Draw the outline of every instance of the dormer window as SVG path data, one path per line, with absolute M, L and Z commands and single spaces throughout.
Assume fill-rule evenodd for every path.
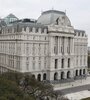
M 38 28 L 36 28 L 36 33 L 38 33 Z
M 59 23 L 59 18 L 57 18 L 56 21 L 56 25 L 60 25 L 59 24 L 58 21 Z
M 26 27 L 24 27 L 24 31 L 26 31 Z
M 80 32 L 79 31 L 78 36 L 80 36 Z
M 32 28 L 29 28 L 29 32 L 32 32 Z
M 82 38 L 84 35 L 84 33 L 82 33 Z

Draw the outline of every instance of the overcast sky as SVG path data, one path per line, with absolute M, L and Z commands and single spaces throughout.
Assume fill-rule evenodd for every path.
M 73 26 L 75 27 L 73 28 L 85 30 L 88 35 L 88 39 L 89 43 L 88 45 L 90 46 L 90 0 L 0 0 L 0 17 L 2 18 L 6 16 L 10 13 L 16 14 L 15 15 L 19 18 L 32 18 L 36 19 L 40 16 L 41 12 L 41 11 L 50 10 L 53 8 L 53 9 L 63 11 L 67 10 L 66 11 L 67 15 L 71 21 L 72 25 Z

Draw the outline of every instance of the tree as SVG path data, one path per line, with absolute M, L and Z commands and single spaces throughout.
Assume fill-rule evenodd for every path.
M 14 72 L 8 72 L 6 73 L 2 73 L 4 74 L 0 75 L 0 95 L 1 99 L 0 100 L 2 100 L 2 98 L 4 98 L 3 100 L 48 100 L 48 98 L 52 98 L 50 99 L 53 100 L 53 97 L 56 100 L 68 100 L 66 99 L 60 99 L 60 97 L 64 98 L 61 93 L 53 90 L 53 86 L 49 83 L 45 81 L 43 82 L 41 82 L 32 77 L 31 75 L 25 74 Z
M 24 94 L 28 94 L 30 96 L 34 96 L 32 97 L 36 100 L 43 100 L 48 97 L 49 98 L 55 98 L 53 99 L 58 100 L 59 97 L 59 100 L 61 96 L 62 99 L 60 100 L 69 100 L 63 97 L 61 92 L 60 91 L 58 92 L 53 90 L 53 86 L 49 83 L 44 81 L 45 82 L 40 82 L 38 81 L 34 78 L 28 75 L 26 75 L 21 82 L 21 88 L 23 92 L 24 90 Z

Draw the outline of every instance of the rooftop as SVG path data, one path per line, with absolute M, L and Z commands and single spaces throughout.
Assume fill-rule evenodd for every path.
M 60 23 L 63 23 L 64 21 L 64 26 L 66 23 L 67 26 L 71 26 L 71 23 L 69 19 L 66 15 L 65 12 L 54 10 L 49 10 L 44 12 L 43 12 L 39 18 L 38 17 L 37 23 L 40 23 L 44 25 L 48 25 L 55 24 L 58 18 L 59 19 L 60 18 L 59 22 L 60 20 Z
M 65 12 L 54 10 L 47 10 L 49 11 L 45 11 L 41 14 L 44 15 L 42 14 L 53 13 L 64 14 L 65 16 Z

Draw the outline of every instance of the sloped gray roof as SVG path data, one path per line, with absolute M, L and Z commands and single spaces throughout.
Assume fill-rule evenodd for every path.
M 80 32 L 85 33 L 85 31 L 83 30 L 74 29 L 74 32 Z
M 66 16 L 65 12 L 62 12 L 62 11 L 57 11 L 57 10 L 49 10 L 42 13 L 41 16 L 38 18 L 37 23 L 40 23 L 45 25 L 49 25 L 56 22 L 57 18 L 59 18 L 60 16 Z M 70 20 L 68 19 L 70 23 Z M 68 17 L 67 17 L 68 18 Z
M 10 13 L 9 15 L 4 18 L 14 18 L 18 19 L 14 14 Z
M 6 24 L 4 20 L 2 19 L 0 19 L 0 27 L 5 26 L 6 26 Z

